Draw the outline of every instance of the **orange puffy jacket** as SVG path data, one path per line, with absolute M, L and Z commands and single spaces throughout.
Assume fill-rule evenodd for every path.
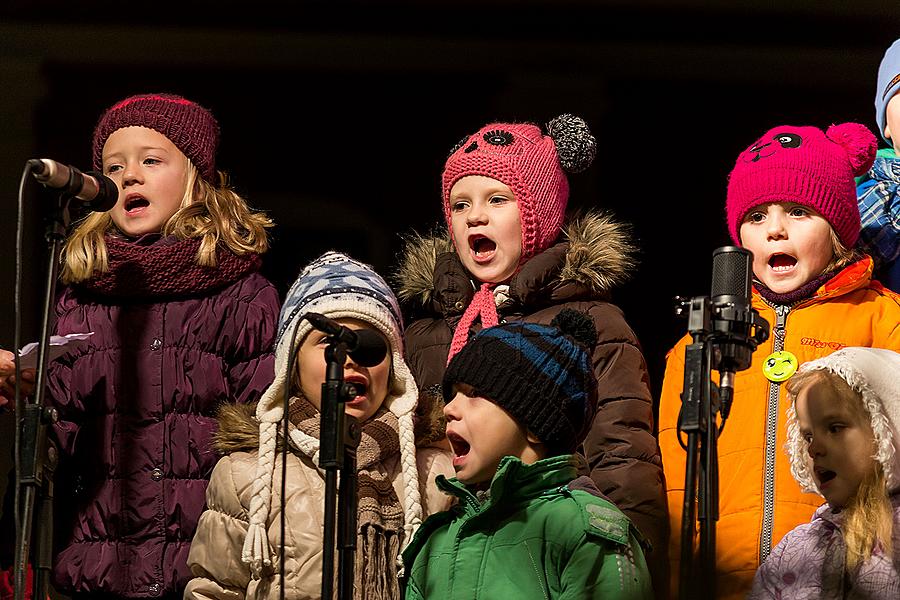
M 770 383 L 760 368 L 770 353 L 783 349 L 795 354 L 800 364 L 824 356 L 844 346 L 882 347 L 900 351 L 900 296 L 871 280 L 872 262 L 868 257 L 843 269 L 808 298 L 792 306 L 772 306 L 753 290 L 752 305 L 771 326 L 770 338 L 755 351 L 750 368 L 735 374 L 734 397 L 730 415 L 718 440 L 720 517 L 716 531 L 717 598 L 743 598 L 750 590 L 755 571 L 782 537 L 797 525 L 808 522 L 815 509 L 823 503 L 821 496 L 803 493 L 792 476 L 785 448 L 786 439 L 786 414 L 789 404 L 779 383 Z M 659 412 L 659 440 L 666 479 L 671 531 L 669 554 L 672 580 L 671 593 L 677 597 L 686 454 L 676 436 L 683 384 L 685 347 L 692 342 L 689 335 L 682 338 L 668 354 Z

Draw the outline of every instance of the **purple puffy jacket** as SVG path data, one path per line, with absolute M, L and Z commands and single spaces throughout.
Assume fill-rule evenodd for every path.
M 257 272 L 250 272 L 219 288 L 192 295 L 131 299 L 99 297 L 73 286 L 64 291 L 58 303 L 56 333 L 95 332 L 86 345 L 52 363 L 49 373 L 49 401 L 58 409 L 61 418 L 53 433 L 62 455 L 56 478 L 54 586 L 65 593 L 150 598 L 180 593 L 191 576 L 185 562 L 197 522 L 204 509 L 207 480 L 218 458 L 208 443 L 216 425 L 215 411 L 224 401 L 255 402 L 273 378 L 273 349 L 280 301 L 275 287 Z

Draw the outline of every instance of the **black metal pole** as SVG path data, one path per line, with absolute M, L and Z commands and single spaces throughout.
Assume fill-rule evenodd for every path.
M 45 238 L 48 242 L 49 252 L 41 332 L 39 343 L 34 403 L 26 403 L 23 415 L 16 415 L 19 420 L 17 433 L 20 437 L 16 487 L 18 513 L 15 517 L 18 521 L 14 569 L 14 598 L 24 600 L 27 566 L 30 553 L 36 504 L 41 517 L 38 522 L 37 549 L 33 588 L 33 597 L 46 598 L 49 573 L 51 568 L 53 475 L 57 459 L 56 449 L 48 439 L 47 428 L 57 421 L 56 409 L 45 407 L 49 354 L 48 350 L 51 331 L 51 316 L 54 304 L 58 265 L 57 255 L 69 221 L 68 206 L 72 196 L 65 192 L 60 195 L 56 208 L 49 215 Z
M 320 409 L 321 418 L 320 435 L 319 466 L 325 471 L 325 486 L 322 594 L 323 600 L 332 600 L 334 596 L 335 526 L 337 510 L 337 474 L 343 465 L 343 435 L 338 435 L 344 428 L 344 407 L 341 401 L 341 393 L 343 385 L 343 366 L 346 359 L 346 348 L 340 344 L 332 342 L 326 347 L 325 353 L 326 363 L 326 378 L 322 386 Z M 341 448 L 337 449 L 340 442 Z
M 357 421 L 353 416 L 345 415 L 346 426 L 344 430 L 345 435 L 343 439 L 344 461 L 340 477 L 341 485 L 338 510 L 338 529 L 337 534 L 339 559 L 338 564 L 339 580 L 338 597 L 342 599 L 349 599 L 353 597 L 355 554 L 357 543 L 357 512 L 358 508 L 357 485 L 357 468 L 356 453 L 360 438 L 360 429 Z
M 324 600 L 334 599 L 335 570 L 334 565 L 336 551 L 338 555 L 338 600 L 350 600 L 353 596 L 353 586 L 356 539 L 357 494 L 356 487 L 356 451 L 359 441 L 360 433 L 356 419 L 345 415 L 345 403 L 356 395 L 356 387 L 343 381 L 343 369 L 348 353 L 346 345 L 332 338 L 325 350 L 326 366 L 326 379 L 322 386 L 319 465 L 325 472 L 325 503 L 323 553 L 322 595 Z M 338 471 L 341 475 L 340 494 L 337 490 Z

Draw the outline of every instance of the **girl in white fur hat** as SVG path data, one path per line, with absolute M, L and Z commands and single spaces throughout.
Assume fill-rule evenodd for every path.
M 843 598 L 900 599 L 900 455 L 900 353 L 885 349 L 849 347 L 803 365 L 786 386 L 793 403 L 788 420 L 788 448 L 792 473 L 804 490 L 821 494 L 826 500 L 809 523 L 799 526 L 786 535 L 757 572 L 750 598 Z
M 278 598 L 281 560 L 285 563 L 285 598 L 320 598 L 321 590 L 325 488 L 324 473 L 318 467 L 321 388 L 326 372 L 326 336 L 301 317 L 308 312 L 320 313 L 352 329 L 372 329 L 383 336 L 390 351 L 381 363 L 373 367 L 363 367 L 349 356 L 344 367 L 344 379 L 366 391 L 346 405 L 346 413 L 359 419 L 363 435 L 357 451 L 358 482 L 357 543 L 354 577 L 354 598 L 400 599 L 396 560 L 425 515 L 448 508 L 449 499 L 430 484 L 438 474 L 453 475 L 449 452 L 428 445 L 444 435 L 412 422 L 419 392 L 403 357 L 402 321 L 396 299 L 384 280 L 370 268 L 340 253 L 329 252 L 309 264 L 290 289 L 280 315 L 274 381 L 259 402 L 254 415 L 243 406 L 226 406 L 221 413 L 216 447 L 226 455 L 214 467 L 206 497 L 208 509 L 202 514 L 187 562 L 196 577 L 186 587 L 185 598 Z M 282 505 L 280 436 L 285 386 L 290 386 L 289 430 L 290 434 L 285 497 Z M 284 506 L 286 521 L 284 556 L 280 556 L 280 510 Z M 296 354 L 294 373 L 288 373 L 290 356 Z

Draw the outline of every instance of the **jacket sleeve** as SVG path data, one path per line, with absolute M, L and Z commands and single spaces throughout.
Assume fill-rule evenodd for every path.
M 251 403 L 259 400 L 264 390 L 271 384 L 274 377 L 274 348 L 279 310 L 279 302 L 276 289 L 268 283 L 257 291 L 244 308 L 235 313 L 233 344 L 229 356 L 227 368 L 227 376 L 234 401 L 238 403 Z
M 668 514 L 665 498 L 665 483 L 659 447 L 653 432 L 653 409 L 646 363 L 633 332 L 619 312 L 610 305 L 591 308 L 591 313 L 600 337 L 592 357 L 598 384 L 598 410 L 583 446 L 592 479 L 600 490 L 627 515 L 651 546 L 646 558 L 655 583 L 660 587 L 666 585 L 668 564 L 667 549 L 669 534 Z
M 242 506 L 233 477 L 231 456 L 226 456 L 220 459 L 213 470 L 206 494 L 207 508 L 200 517 L 187 560 L 188 566 L 195 578 L 189 581 L 183 598 L 243 600 L 251 578 L 249 568 L 240 560 L 249 522 L 246 509 Z
M 638 542 L 632 535 L 629 547 L 619 546 L 601 542 L 591 536 L 585 535 L 568 560 L 560 576 L 560 591 L 559 600 L 579 600 L 615 598 L 625 600 L 648 600 L 653 598 L 651 579 Z
M 900 182 L 892 180 L 882 180 L 870 179 L 860 184 L 857 188 L 858 203 L 861 219 L 860 246 L 875 259 L 877 263 L 891 262 L 900 257 Z
M 83 365 L 79 370 L 78 359 L 69 354 L 65 354 L 48 364 L 46 399 L 57 411 L 58 420 L 53 426 L 51 435 L 61 455 L 63 461 L 74 454 L 78 436 L 83 420 L 85 409 L 83 398 L 76 390 L 86 387 L 90 388 L 96 381 L 96 374 L 86 373 Z M 72 323 L 66 313 L 65 290 L 57 303 L 53 331 L 54 335 L 89 331 L 89 324 L 80 321 Z M 73 385 L 73 377 L 90 378 L 90 384 Z
M 885 291 L 883 296 L 879 299 L 882 303 L 884 308 L 880 311 L 881 318 L 874 330 L 876 334 L 876 339 L 874 340 L 873 347 L 884 348 L 894 350 L 900 352 L 900 295 Z

